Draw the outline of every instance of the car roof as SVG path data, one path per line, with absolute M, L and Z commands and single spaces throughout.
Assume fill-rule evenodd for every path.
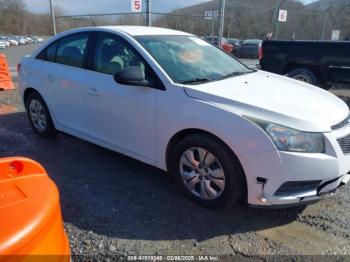
M 139 26 L 99 26 L 98 29 L 104 29 L 116 31 L 121 31 L 128 34 L 133 36 L 144 35 L 192 35 L 190 34 L 185 32 L 169 29 L 157 27 Z

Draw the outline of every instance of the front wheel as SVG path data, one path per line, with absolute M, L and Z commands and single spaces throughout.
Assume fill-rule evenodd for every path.
M 210 208 L 215 208 L 224 206 L 232 203 L 239 202 L 242 198 L 246 189 L 244 180 L 244 176 L 236 158 L 230 150 L 223 143 L 216 139 L 203 135 L 192 135 L 185 138 L 176 145 L 173 151 L 171 165 L 171 170 L 178 184 L 185 194 L 198 204 Z

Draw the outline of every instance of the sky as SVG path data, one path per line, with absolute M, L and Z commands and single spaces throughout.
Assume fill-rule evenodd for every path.
M 76 14 L 111 13 L 126 12 L 130 12 L 130 0 L 52 0 L 55 5 L 59 5 L 61 7 L 65 10 L 65 14 Z M 204 2 L 209 0 L 152 0 L 152 10 L 155 12 L 166 12 L 180 8 Z M 45 13 L 49 12 L 49 0 L 23 0 L 29 10 L 33 12 L 40 13 Z M 317 0 L 299 0 L 306 4 Z

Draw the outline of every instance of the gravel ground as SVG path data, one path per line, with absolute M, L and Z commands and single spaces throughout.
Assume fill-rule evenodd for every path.
M 30 127 L 16 91 L 0 92 L 0 105 L 13 105 L 17 109 L 11 114 L 0 115 L 0 156 L 26 156 L 41 162 L 59 188 L 65 228 L 70 241 L 72 255 L 95 255 L 99 254 L 118 255 L 225 255 L 229 257 L 233 255 L 260 259 L 277 260 L 281 257 L 269 255 L 299 255 L 350 254 L 350 198 L 350 187 L 346 186 L 339 189 L 336 194 L 308 207 L 277 210 L 254 209 L 247 207 L 218 210 L 206 210 L 192 203 L 182 196 L 175 186 L 171 176 L 157 169 L 132 159 L 65 134 L 59 134 L 56 139 L 43 139 L 34 134 Z M 34 46 L 25 46 L 6 50 L 11 67 L 14 67 L 21 55 L 31 51 Z M 315 261 L 319 261 L 319 257 L 314 257 Z

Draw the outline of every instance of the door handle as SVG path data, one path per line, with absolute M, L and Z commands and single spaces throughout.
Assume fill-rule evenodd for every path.
M 54 79 L 53 75 L 49 74 L 47 75 L 47 79 L 49 82 L 53 82 L 54 80 Z
M 89 87 L 87 91 L 89 95 L 96 96 L 100 96 L 100 95 L 99 91 L 95 88 L 91 88 L 93 87 L 90 88 Z

